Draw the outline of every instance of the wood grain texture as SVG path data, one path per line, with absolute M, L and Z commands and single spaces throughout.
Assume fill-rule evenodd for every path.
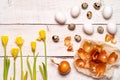
M 117 44 L 113 45 L 114 44 L 107 43 L 113 46 L 117 46 L 120 50 L 120 9 L 119 4 L 120 6 L 120 0 L 101 0 L 102 4 L 102 5 L 101 9 L 97 11 L 93 7 L 93 3 L 98 1 L 100 0 L 0 0 L 0 36 L 4 35 L 8 35 L 9 36 L 9 40 L 7 48 L 7 57 L 8 55 L 11 61 L 10 69 L 8 77 L 8 80 L 10 79 L 10 76 L 13 76 L 13 59 L 11 56 L 10 51 L 12 47 L 17 47 L 15 43 L 15 38 L 18 36 L 22 36 L 24 39 L 23 52 L 24 70 L 28 70 L 26 63 L 26 58 L 29 54 L 31 56 L 29 60 L 33 63 L 32 57 L 33 58 L 31 50 L 30 42 L 36 40 L 36 39 L 39 35 L 39 30 L 44 29 L 47 31 L 47 47 L 48 67 L 48 74 L 49 80 L 93 80 L 92 78 L 88 77 L 77 72 L 73 64 L 73 55 L 74 57 L 76 51 L 79 47 L 81 43 L 82 42 L 78 43 L 74 41 L 74 35 L 78 34 L 81 35 L 83 41 L 85 38 L 89 39 L 103 41 L 104 43 L 105 34 L 107 33 L 106 28 L 107 23 L 112 22 L 116 23 L 117 25 L 118 30 L 116 36 Z M 57 70 L 57 66 L 53 64 L 50 62 L 50 58 L 52 58 L 58 63 L 62 61 L 63 60 L 67 60 L 71 65 L 71 71 L 68 75 L 64 76 L 59 75 L 59 74 Z M 42 78 L 38 69 L 38 67 L 44 59 L 43 43 L 41 42 L 37 42 L 37 48 L 36 53 L 39 53 L 39 56 L 37 60 L 37 80 L 42 80 Z M 77 18 L 72 18 L 70 14 L 70 10 L 74 5 L 78 5 L 81 9 L 81 5 L 83 2 L 87 2 L 89 6 L 87 10 L 81 10 L 80 16 Z M 105 5 L 111 5 L 113 9 L 113 14 L 111 18 L 112 19 L 106 20 L 104 19 L 102 15 L 102 10 Z M 55 13 L 60 11 L 65 14 L 67 21 L 65 25 L 58 25 L 54 19 L 54 17 Z M 83 31 L 82 28 L 83 24 L 88 22 L 92 22 L 94 29 L 94 34 L 91 36 L 86 35 Z M 67 36 L 71 36 L 74 49 L 74 52 L 67 52 L 67 48 L 64 45 L 64 38 Z M 3 80 L 3 56 L 4 56 L 2 44 L 0 44 L 0 72 L 0 80 Z M 16 80 L 20 80 L 20 57 L 18 57 L 17 60 L 17 69 Z M 120 78 L 120 71 L 119 73 L 120 68 L 117 68 L 113 74 L 113 76 L 112 80 L 119 80 Z M 75 23 L 77 28 L 73 31 L 69 31 L 66 26 L 70 23 Z M 60 40 L 57 44 L 52 41 L 52 36 L 55 34 L 60 36 Z M 89 11 L 89 10 L 93 12 L 93 16 L 91 20 L 88 20 L 86 16 L 87 11 Z M 104 34 L 101 34 L 97 33 L 97 27 L 100 26 L 100 25 L 104 27 Z M 30 80 L 30 75 L 28 75 L 28 80 Z
M 110 22 L 114 22 L 118 24 L 120 23 L 119 19 L 120 17 L 119 12 L 120 14 L 120 7 L 119 9 L 120 0 L 101 0 L 102 4 L 102 6 L 100 10 L 95 10 L 93 7 L 93 3 L 97 1 L 95 0 L 63 0 L 5 0 L 1 0 L 0 7 L 0 23 L 3 24 L 21 24 L 19 23 L 28 24 L 57 24 L 54 18 L 55 13 L 60 11 L 64 13 L 66 17 L 67 21 L 67 23 L 71 23 L 72 22 L 77 24 L 84 23 L 89 21 L 93 23 L 101 23 L 101 24 Z M 87 10 L 81 10 L 80 16 L 78 18 L 74 19 L 71 17 L 70 12 L 71 7 L 74 7 L 72 6 L 77 5 L 81 8 L 81 4 L 84 2 L 87 2 L 88 4 L 89 5 Z M 105 20 L 102 16 L 102 10 L 105 5 L 111 5 L 113 8 L 113 15 L 111 19 L 109 20 Z M 93 12 L 93 16 L 91 20 L 88 20 L 86 16 L 87 11 L 89 11 L 89 10 Z M 96 0 L 98 1 L 100 0 Z

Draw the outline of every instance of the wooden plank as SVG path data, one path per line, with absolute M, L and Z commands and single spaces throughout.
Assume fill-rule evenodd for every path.
M 98 23 L 102 23 L 114 22 L 118 24 L 120 24 L 119 18 L 120 18 L 119 12 L 120 14 L 120 10 L 119 3 L 120 5 L 120 0 L 106 0 L 102 1 L 102 5 L 101 10 L 98 10 L 98 11 L 93 8 L 93 3 L 97 1 L 95 0 L 63 0 L 5 0 L 3 1 L 1 0 L 0 7 L 0 24 L 57 24 L 54 18 L 55 13 L 60 11 L 64 13 L 66 16 L 67 20 L 67 24 L 72 22 L 73 23 L 79 24 L 87 22 L 89 22 L 89 21 L 96 24 Z M 89 6 L 87 10 L 82 10 L 81 8 L 81 13 L 79 17 L 75 19 L 72 18 L 70 14 L 70 10 L 72 6 L 76 5 L 81 6 L 81 5 L 83 2 L 87 2 Z M 113 15 L 111 19 L 109 20 L 105 20 L 102 16 L 102 10 L 105 5 L 111 5 L 113 8 Z M 89 10 L 93 12 L 93 18 L 90 20 L 87 19 L 86 14 Z M 96 0 L 98 1 L 100 0 Z
M 87 76 L 80 74 L 82 73 L 77 72 L 73 64 L 73 59 L 71 58 L 55 58 L 53 57 L 54 60 L 59 63 L 64 60 L 68 61 L 69 62 L 71 67 L 71 71 L 68 75 L 64 76 L 63 76 L 58 73 L 57 66 L 52 63 L 51 62 L 49 57 L 48 60 L 48 76 L 49 80 L 55 80 L 53 79 L 61 80 L 65 79 L 66 80 L 74 80 L 72 79 L 76 80 L 80 80 L 78 79 L 83 80 L 94 80 L 90 77 L 87 77 Z M 44 58 L 42 58 L 38 57 L 37 60 L 37 80 L 42 80 L 41 75 L 39 71 L 39 65 L 40 65 L 43 60 L 44 62 Z M 20 70 L 20 58 L 17 58 L 16 67 L 16 79 L 19 80 L 20 80 L 20 73 L 21 75 Z M 112 80 L 119 80 L 120 76 L 120 71 L 119 73 L 120 68 L 116 68 L 114 74 L 113 72 L 113 76 Z M 11 62 L 10 67 L 8 78 L 8 80 L 13 76 L 13 58 L 10 58 Z M 3 79 L 3 65 L 2 67 L 3 62 L 3 58 L 0 58 L 1 65 L 0 72 L 0 79 L 3 80 L 2 77 Z M 27 65 L 26 62 L 26 57 L 23 58 L 24 64 L 24 71 L 28 71 Z M 33 59 L 34 58 L 30 57 L 29 60 L 32 66 L 33 60 Z M 30 80 L 30 76 L 28 73 L 28 80 Z
M 82 37 L 82 40 L 87 39 L 97 40 L 105 42 L 103 41 L 106 39 L 104 39 L 107 32 L 106 29 L 106 25 L 101 25 L 102 26 L 104 27 L 104 34 L 101 34 L 97 33 L 97 27 L 100 26 L 100 25 L 93 25 L 94 29 L 94 34 L 90 36 L 87 35 L 83 32 L 82 27 L 84 25 L 76 25 L 76 27 L 75 31 L 69 31 L 67 27 L 67 25 L 61 26 L 60 25 L 0 25 L 0 36 L 4 35 L 8 35 L 9 36 L 9 40 L 7 48 L 7 55 L 10 56 L 11 56 L 10 51 L 12 47 L 17 47 L 15 43 L 15 38 L 20 35 L 21 36 L 22 36 L 24 40 L 23 51 L 23 56 L 28 56 L 28 55 L 32 56 L 33 55 L 31 51 L 31 49 L 30 42 L 36 40 L 36 39 L 39 35 L 39 30 L 44 29 L 47 31 L 47 55 L 50 56 L 74 56 L 74 55 L 76 51 L 79 47 L 81 43 L 77 43 L 74 39 L 74 37 L 77 33 L 78 34 Z M 67 36 L 71 36 L 72 38 L 71 43 L 73 43 L 74 52 L 67 52 L 67 47 L 64 46 L 64 38 Z M 36 53 L 39 53 L 39 56 L 44 56 L 44 52 L 43 43 L 41 42 L 37 42 L 37 48 Z M 116 36 L 117 44 L 116 44 L 112 46 L 117 46 L 119 49 L 120 45 L 119 47 L 120 41 L 120 25 L 117 25 L 118 30 Z M 54 35 L 58 35 L 60 39 L 61 40 L 57 43 L 54 43 L 52 40 L 52 36 Z M 0 46 L 0 54 L 1 52 L 0 56 L 3 56 L 3 48 L 1 43 Z M 49 27 L 47 28 L 46 26 L 47 26 Z M 108 44 L 110 44 L 109 42 Z

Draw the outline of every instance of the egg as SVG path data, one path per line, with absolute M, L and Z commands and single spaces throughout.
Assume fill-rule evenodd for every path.
M 116 24 L 111 22 L 112 23 L 108 23 L 107 25 L 107 29 L 108 33 L 113 34 L 111 35 L 115 35 L 117 31 L 117 27 Z
M 94 30 L 91 23 L 87 23 L 83 25 L 83 30 L 86 34 L 91 35 L 93 34 Z
M 78 17 L 80 13 L 80 9 L 79 6 L 75 6 L 71 8 L 71 15 L 73 18 L 77 18 Z
M 102 14 L 105 19 L 110 19 L 113 13 L 113 10 L 111 6 L 107 5 L 103 8 Z
M 55 18 L 56 22 L 62 25 L 66 23 L 66 17 L 62 12 L 58 12 L 55 14 Z

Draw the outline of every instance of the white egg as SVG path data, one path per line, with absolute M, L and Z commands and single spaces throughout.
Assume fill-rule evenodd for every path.
M 115 23 L 108 23 L 107 25 L 107 29 L 108 33 L 112 34 L 112 35 L 116 34 L 117 30 L 117 27 Z
M 93 34 L 94 30 L 94 29 L 91 23 L 87 23 L 83 25 L 83 30 L 86 34 L 91 35 Z
M 103 9 L 102 14 L 105 19 L 110 19 L 113 13 L 113 10 L 111 6 L 106 5 Z
M 74 18 L 78 17 L 80 13 L 80 7 L 79 6 L 75 6 L 71 8 L 71 16 Z
M 66 16 L 62 13 L 60 12 L 58 12 L 55 14 L 55 18 L 56 22 L 62 25 L 66 23 Z

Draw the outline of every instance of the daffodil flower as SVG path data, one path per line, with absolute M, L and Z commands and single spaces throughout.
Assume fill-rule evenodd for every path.
M 1 35 L 2 44 L 5 48 L 6 47 L 8 42 L 8 36 L 6 35 L 2 36 Z
M 45 61 L 46 62 L 42 63 L 42 67 L 40 64 L 39 69 L 40 70 L 43 80 L 47 80 L 48 79 L 47 76 L 47 58 L 46 45 L 46 31 L 44 30 L 40 30 L 39 33 L 39 38 L 38 36 L 37 40 L 40 41 L 42 40 L 44 44 L 44 50 L 45 54 L 44 52 L 45 57 Z
M 37 42 L 33 41 L 31 43 L 31 49 L 33 53 L 35 53 L 36 47 L 36 43 Z
M 7 35 L 3 35 L 2 37 L 1 35 L 1 39 L 4 50 L 4 69 L 3 76 L 3 80 L 7 80 L 9 68 L 10 64 L 10 60 L 6 55 L 6 49 L 8 41 L 8 36 Z
M 30 74 L 30 78 L 31 78 L 31 80 L 36 80 L 36 59 L 37 59 L 38 54 L 37 55 L 35 55 L 35 51 L 36 51 L 36 42 L 34 41 L 31 42 L 31 49 L 33 53 L 33 56 L 34 56 L 33 70 L 31 69 L 30 63 L 28 59 L 29 59 L 29 54 L 27 58 L 27 66 L 28 66 L 28 69 Z M 32 72 L 33 71 L 33 72 Z
M 16 43 L 20 50 L 20 54 L 21 66 L 21 80 L 24 80 L 23 71 L 23 65 L 22 52 L 22 46 L 24 42 L 23 38 L 21 36 L 17 36 L 19 37 L 16 37 Z
M 11 54 L 13 57 L 15 61 L 18 55 L 19 49 L 17 48 L 12 48 L 11 50 Z
M 13 80 L 16 80 L 16 59 L 18 55 L 19 49 L 17 48 L 12 48 L 11 51 L 11 55 L 13 56 L 14 60 L 14 75 Z
M 22 37 L 20 36 L 19 35 L 16 39 L 16 43 L 20 49 L 22 46 L 24 41 Z
M 46 31 L 44 30 L 40 30 L 39 33 L 39 37 L 37 39 L 38 41 L 42 40 L 45 41 L 46 39 Z

